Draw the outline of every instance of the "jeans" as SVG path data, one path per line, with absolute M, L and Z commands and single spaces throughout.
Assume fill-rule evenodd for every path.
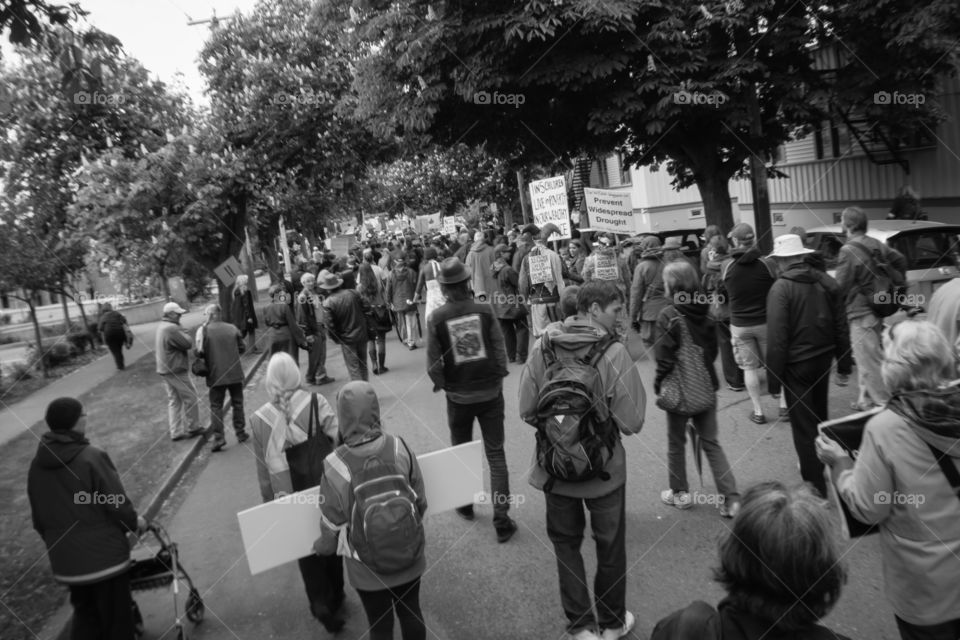
M 162 374 L 166 388 L 168 400 L 168 412 L 169 430 L 171 437 L 181 436 L 200 429 L 199 422 L 199 398 L 195 387 L 187 372 Z
M 394 611 L 399 620 L 403 640 L 426 640 L 426 629 L 419 601 L 420 577 L 412 581 L 398 586 L 375 591 L 367 591 L 356 589 L 367 616 L 370 625 L 369 640 L 393 640 Z
M 341 348 L 343 357 L 350 379 L 354 381 L 359 380 L 368 381 L 368 370 L 366 358 L 367 346 L 368 341 L 365 339 L 357 342 L 345 342 L 341 344 Z
M 368 341 L 368 348 L 371 364 L 374 371 L 379 371 L 385 361 L 386 331 L 377 331 L 373 334 L 374 338 Z
M 860 393 L 857 401 L 862 404 L 871 401 L 876 404 L 884 405 L 890 397 L 881 377 L 882 352 L 881 337 L 883 323 L 877 316 L 871 313 L 865 316 L 849 320 L 851 345 L 856 363 Z
M 299 559 L 298 563 L 312 615 L 317 619 L 326 624 L 333 618 L 338 611 L 344 599 L 344 574 L 343 561 L 340 555 L 320 556 L 313 554 Z
M 717 490 L 727 501 L 739 498 L 735 478 L 724 451 L 719 443 L 716 409 L 714 408 L 689 418 L 675 413 L 667 412 L 669 486 L 674 492 L 689 491 L 686 473 L 685 450 L 687 420 L 692 420 L 700 441 L 702 449 L 711 468 Z
M 309 347 L 308 354 L 308 364 L 306 374 L 306 381 L 309 383 L 319 380 L 327 376 L 326 368 L 325 364 L 327 355 L 325 330 L 320 329 L 314 335 L 314 343 Z
M 490 481 L 494 512 L 493 522 L 496 529 L 510 527 L 510 520 L 508 516 L 510 497 L 508 470 L 504 450 L 504 398 L 501 390 L 496 398 L 484 402 L 469 404 L 459 404 L 447 399 L 447 417 L 453 446 L 469 442 L 473 439 L 473 422 L 475 417 L 479 423 L 486 457 L 490 470 Z
M 111 353 L 115 361 L 115 364 L 118 370 L 124 370 L 125 364 L 123 351 L 126 340 L 126 335 L 122 332 L 112 332 L 104 334 L 104 341 Z
M 402 340 L 408 345 L 416 345 L 417 335 L 417 311 L 414 307 L 412 310 L 400 313 L 401 323 L 401 328 Z
M 715 322 L 717 340 L 720 354 L 721 362 L 724 378 L 727 384 L 732 387 L 745 387 L 744 374 L 737 364 L 734 355 L 731 341 L 730 320 Z
M 902 640 L 955 640 L 960 637 L 960 618 L 940 624 L 923 626 L 910 624 L 896 617 L 898 629 Z
M 826 486 L 823 473 L 824 466 L 817 457 L 814 442 L 818 435 L 817 425 L 828 419 L 828 402 L 830 375 L 832 370 L 833 353 L 829 352 L 797 363 L 791 363 L 786 367 L 783 386 L 790 419 L 795 449 L 799 458 L 802 480 L 810 483 L 819 491 L 821 496 L 826 497 Z
M 243 383 L 239 382 L 234 384 L 213 386 L 209 388 L 209 395 L 211 419 L 211 431 L 218 439 L 222 439 L 224 435 L 224 425 L 223 420 L 225 395 L 229 392 L 231 402 L 233 427 L 236 435 L 244 434 L 245 426 L 243 391 Z
M 503 318 L 498 319 L 504 337 L 507 356 L 509 360 L 515 360 L 522 363 L 526 361 L 529 338 L 529 329 L 526 316 L 511 319 Z
M 70 586 L 70 600 L 74 610 L 71 627 L 71 640 L 131 640 L 134 636 L 134 625 L 130 587 L 129 574 L 125 572 L 117 576 L 91 584 Z
M 557 563 L 562 606 L 568 619 L 567 631 L 572 635 L 583 629 L 596 629 L 598 619 L 600 629 L 623 627 L 626 610 L 625 601 L 626 590 L 625 507 L 625 485 L 605 496 L 583 499 L 546 493 L 546 524 L 548 536 L 554 546 Z M 590 513 L 590 520 L 593 536 L 596 543 L 597 570 L 594 582 L 594 594 L 597 616 L 594 615 L 581 548 L 585 526 L 584 504 Z

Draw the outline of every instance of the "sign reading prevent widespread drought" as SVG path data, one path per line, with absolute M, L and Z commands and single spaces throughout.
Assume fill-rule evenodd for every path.
M 532 210 L 535 224 L 540 227 L 553 222 L 560 230 L 560 235 L 552 235 L 551 240 L 571 239 L 571 228 L 565 178 L 562 175 L 537 181 L 531 182 L 529 186 Z
M 611 232 L 621 234 L 633 235 L 639 232 L 633 212 L 631 197 L 629 192 L 617 192 L 599 189 L 584 188 L 584 194 L 588 217 L 588 224 L 584 225 L 583 229 L 589 228 L 595 231 Z

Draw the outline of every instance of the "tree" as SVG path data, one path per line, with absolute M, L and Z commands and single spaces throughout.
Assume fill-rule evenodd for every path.
M 80 7 L 78 3 L 72 3 L 68 5 L 56 5 L 44 0 L 3 0 L 0 4 L 0 31 L 9 30 L 9 41 L 16 45 L 30 45 L 40 42 L 50 27 L 65 26 L 79 17 L 87 15 Z
M 953 73 L 959 56 L 954 42 L 959 19 L 946 0 L 822 3 L 812 4 L 787 0 L 736 0 L 698 4 L 679 0 L 655 2 L 572 0 L 568 2 L 442 3 L 415 0 L 405 3 L 367 2 L 356 11 L 356 37 L 366 53 L 355 74 L 359 115 L 382 133 L 425 133 L 441 144 L 486 142 L 493 153 L 530 162 L 566 164 L 578 156 L 622 150 L 628 163 L 667 168 L 677 189 L 696 184 L 704 201 L 707 223 L 729 228 L 733 222 L 727 181 L 746 175 L 748 158 L 758 157 L 767 164 L 777 147 L 793 137 L 806 135 L 821 122 L 844 113 L 863 113 L 871 130 L 896 132 L 934 126 L 943 116 L 930 102 L 911 111 L 873 108 L 865 99 L 880 87 L 920 87 L 930 96 L 944 73 Z M 838 68 L 824 69 L 824 51 L 842 48 L 852 53 Z M 874 67 L 861 63 L 876 52 L 887 65 Z

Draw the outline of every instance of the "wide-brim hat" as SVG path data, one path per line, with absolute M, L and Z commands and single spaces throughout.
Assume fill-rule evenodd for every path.
M 343 279 L 336 274 L 326 270 L 322 270 L 317 277 L 317 286 L 322 289 L 327 290 L 335 289 L 343 285 Z
M 786 234 L 778 237 L 774 240 L 774 250 L 770 255 L 774 257 L 785 258 L 814 253 L 814 250 L 805 247 L 800 237 L 795 234 Z
M 440 270 L 436 278 L 440 284 L 456 284 L 468 280 L 471 276 L 470 270 L 456 257 L 452 257 L 443 261 L 440 266 Z

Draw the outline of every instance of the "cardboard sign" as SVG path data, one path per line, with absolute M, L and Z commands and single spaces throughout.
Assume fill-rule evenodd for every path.
M 541 254 L 542 255 L 528 255 L 528 266 L 531 283 L 535 285 L 553 281 L 553 277 L 552 266 L 549 259 L 549 256 Z
M 320 514 L 321 498 L 318 486 L 241 511 L 237 515 L 241 535 L 250 571 L 253 575 L 313 554 L 312 544 L 320 535 Z M 469 504 L 473 504 L 477 496 L 483 493 L 482 441 L 477 440 L 468 443 L 417 456 L 423 478 L 428 509 L 426 515 L 431 515 Z
M 446 235 L 456 234 L 456 227 L 455 218 L 451 216 L 443 217 L 442 226 L 442 233 Z
M 533 216 L 537 226 L 542 228 L 545 224 L 552 223 L 557 225 L 560 230 L 560 235 L 553 234 L 548 240 L 559 240 L 571 238 L 571 228 L 565 178 L 561 175 L 547 179 L 531 182 L 529 186 Z
M 619 279 L 619 270 L 616 256 L 605 255 L 598 252 L 595 258 L 594 275 L 594 279 L 599 280 L 614 281 Z
M 217 277 L 224 286 L 229 287 L 233 285 L 236 280 L 237 276 L 244 272 L 240 263 L 235 257 L 231 256 L 218 266 L 214 270 Z
M 856 460 L 867 421 L 883 409 L 880 407 L 818 424 L 818 431 L 840 444 L 853 460 Z M 837 512 L 842 514 L 840 525 L 841 533 L 845 540 L 875 533 L 879 529 L 874 525 L 866 525 L 855 518 L 843 500 L 838 494 L 830 476 L 830 468 L 824 468 L 828 493 L 828 499 L 837 506 Z
M 600 189 L 584 188 L 584 195 L 588 218 L 586 228 L 596 231 L 610 232 L 633 235 L 639 232 L 634 217 L 630 192 L 618 192 Z

